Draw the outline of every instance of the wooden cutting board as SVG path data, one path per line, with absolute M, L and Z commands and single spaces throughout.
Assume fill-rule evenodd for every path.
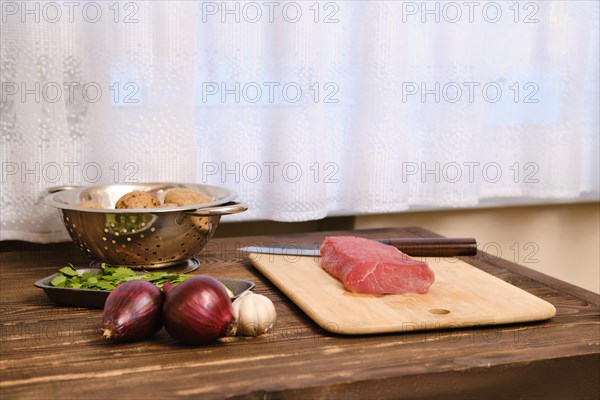
M 437 277 L 428 294 L 388 295 L 383 296 L 347 293 L 343 284 L 323 270 L 319 264 L 321 258 L 251 253 L 248 258 L 261 272 L 322 328 L 335 333 L 348 335 L 458 328 L 474 326 L 527 322 L 548 319 L 554 316 L 556 311 L 553 305 L 521 289 L 457 259 L 425 258 Z

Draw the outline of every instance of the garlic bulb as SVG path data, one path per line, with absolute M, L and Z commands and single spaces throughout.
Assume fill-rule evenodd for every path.
M 271 300 L 265 296 L 251 292 L 246 292 L 245 294 L 236 299 L 233 303 L 233 312 L 237 322 L 237 332 L 242 335 L 247 336 L 258 336 L 268 331 L 273 325 L 276 319 L 276 313 L 275 308 Z

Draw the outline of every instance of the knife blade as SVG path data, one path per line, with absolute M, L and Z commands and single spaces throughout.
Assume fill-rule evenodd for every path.
M 390 239 L 375 239 L 376 241 L 393 246 L 409 256 L 434 257 L 472 256 L 477 254 L 477 241 L 473 238 L 394 238 Z M 295 243 L 288 243 L 286 244 L 268 244 L 248 246 L 239 249 L 239 250 L 254 253 L 284 255 L 309 256 L 320 256 L 320 244 L 306 245 L 302 245 Z

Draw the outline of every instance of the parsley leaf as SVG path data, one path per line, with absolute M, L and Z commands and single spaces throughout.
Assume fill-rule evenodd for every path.
M 97 275 L 88 272 L 80 273 L 70 264 L 60 269 L 55 277 L 51 279 L 50 285 L 55 287 L 85 289 L 111 291 L 118 285 L 123 282 L 133 280 L 145 280 L 152 283 L 162 289 L 165 282 L 169 282 L 175 286 L 192 276 L 188 274 L 181 274 L 165 272 L 153 272 L 140 274 L 132 269 L 124 267 L 110 267 L 102 262 L 100 270 Z M 234 297 L 230 289 L 223 285 L 230 297 Z
M 60 274 L 59 274 L 53 278 L 50 282 L 51 285 L 57 287 L 65 287 L 65 284 L 67 280 L 67 276 Z
M 70 277 L 77 276 L 79 275 L 77 271 L 74 268 L 72 264 L 69 264 L 69 265 L 60 269 L 59 272 L 60 272 L 64 275 Z

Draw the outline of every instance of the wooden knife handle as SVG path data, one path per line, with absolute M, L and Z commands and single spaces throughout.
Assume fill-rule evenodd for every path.
M 436 257 L 472 256 L 477 254 L 477 241 L 473 238 L 399 238 L 393 239 L 378 240 L 381 242 L 395 247 L 406 254 L 411 256 Z

